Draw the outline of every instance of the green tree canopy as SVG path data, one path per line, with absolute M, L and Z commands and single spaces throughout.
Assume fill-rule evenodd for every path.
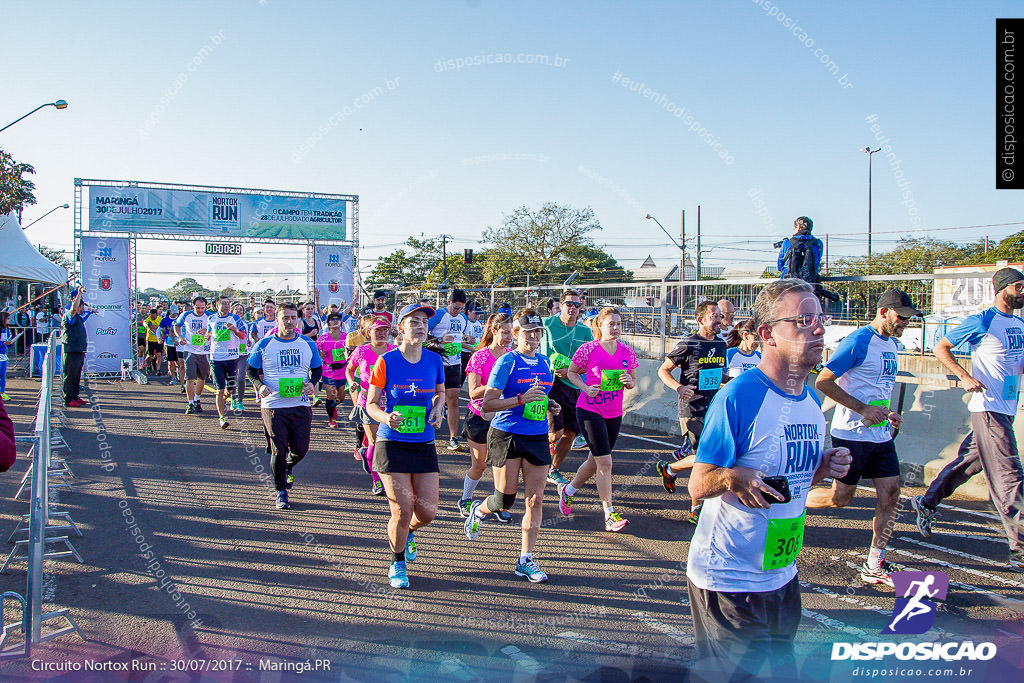
M 173 301 L 190 301 L 195 296 L 201 295 L 210 300 L 217 296 L 217 292 L 208 289 L 201 285 L 192 277 L 182 279 L 166 290 L 168 298 Z
M 34 193 L 35 185 L 30 179 L 26 177 L 35 173 L 34 167 L 28 164 L 16 162 L 8 152 L 0 149 L 0 215 L 4 215 L 13 210 L 17 212 L 20 222 L 23 208 L 37 203 Z

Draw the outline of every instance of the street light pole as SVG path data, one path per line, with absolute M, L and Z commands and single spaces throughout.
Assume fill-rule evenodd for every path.
M 63 204 L 52 209 L 38 218 L 34 220 L 30 223 L 22 227 L 24 230 L 38 222 L 50 214 L 59 209 L 65 209 L 69 208 L 69 204 Z
M 45 107 L 52 106 L 60 110 L 67 108 L 68 104 L 65 100 L 59 99 L 54 102 L 45 103 L 37 107 L 31 111 L 0 129 L 0 133 L 3 131 Z
M 871 275 L 872 261 L 872 164 L 871 162 L 873 154 L 879 152 L 881 148 L 871 149 L 869 145 L 861 150 L 869 155 L 869 180 L 868 213 L 868 230 L 867 234 L 868 240 L 868 247 L 867 251 L 868 257 L 868 275 Z

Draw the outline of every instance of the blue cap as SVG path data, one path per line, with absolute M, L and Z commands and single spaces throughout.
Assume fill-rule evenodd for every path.
M 427 305 L 415 304 L 410 304 L 401 309 L 399 316 L 399 323 L 406 317 L 417 311 L 424 311 L 428 317 L 435 315 L 435 309 Z

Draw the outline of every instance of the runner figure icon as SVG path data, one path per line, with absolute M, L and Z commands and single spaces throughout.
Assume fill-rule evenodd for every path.
M 944 600 L 948 589 L 948 578 L 943 572 L 897 572 L 892 575 L 898 594 L 903 596 L 896 599 L 892 620 L 881 633 L 919 634 L 924 633 L 932 627 L 935 618 L 936 604 L 933 600 Z

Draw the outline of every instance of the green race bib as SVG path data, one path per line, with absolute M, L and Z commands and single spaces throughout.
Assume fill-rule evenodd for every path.
M 874 400 L 869 402 L 869 405 L 874 406 L 880 407 L 886 410 L 889 410 L 890 404 L 890 400 L 886 399 L 882 400 Z M 886 425 L 888 422 L 888 420 L 884 420 L 876 424 L 870 425 L 870 427 L 878 427 Z
M 346 357 L 346 349 L 343 347 L 332 349 L 332 353 L 331 356 L 332 362 L 340 362 L 345 361 Z
M 204 334 L 194 333 L 191 338 L 191 345 L 200 347 L 205 346 L 206 338 Z
M 800 517 L 783 519 L 770 519 L 768 524 L 762 568 L 764 570 L 778 569 L 790 565 L 796 558 L 802 547 L 806 511 Z
M 561 353 L 555 352 L 549 357 L 551 361 L 553 369 L 567 369 L 571 363 L 571 359 Z
M 403 416 L 403 420 L 396 431 L 402 433 L 421 433 L 425 431 L 426 421 L 426 407 L 422 406 L 409 406 L 397 405 L 394 411 L 399 413 Z
M 537 421 L 546 420 L 546 416 L 549 400 L 547 396 L 540 399 L 524 404 L 524 417 L 529 420 Z
M 215 330 L 214 337 L 216 342 L 225 342 L 229 341 L 231 335 L 231 331 L 226 328 Z
M 455 356 L 461 354 L 462 347 L 460 342 L 450 342 L 443 345 L 444 350 L 444 354 L 446 357 Z
M 621 381 L 621 377 L 625 371 L 620 369 L 605 369 L 601 371 L 601 378 L 600 387 L 601 391 L 615 391 L 625 388 Z
M 246 345 L 243 341 L 239 346 L 239 353 L 242 354 L 246 353 Z
M 139 335 L 142 335 L 146 333 L 146 328 L 143 326 L 139 326 L 137 331 Z
M 294 398 L 302 395 L 303 378 L 295 377 L 297 378 L 281 378 L 279 381 L 279 395 L 283 398 Z

